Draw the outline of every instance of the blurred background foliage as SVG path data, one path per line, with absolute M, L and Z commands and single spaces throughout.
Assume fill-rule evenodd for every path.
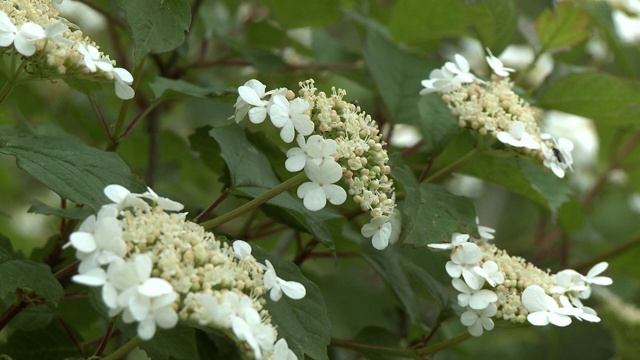
M 629 305 L 640 304 L 640 246 L 640 151 L 637 147 L 640 116 L 640 11 L 636 1 L 448 0 L 348 0 L 302 1 L 172 0 L 178 8 L 190 7 L 192 18 L 184 29 L 168 29 L 186 36 L 175 49 L 149 48 L 146 55 L 127 25 L 124 0 L 65 0 L 62 14 L 78 25 L 123 67 L 132 70 L 144 62 L 137 93 L 127 112 L 128 121 L 155 102 L 160 103 L 122 142 L 117 151 L 135 174 L 160 194 L 184 203 L 192 216 L 199 213 L 230 187 L 229 174 L 221 155 L 226 149 L 212 141 L 208 131 L 227 127 L 234 112 L 235 88 L 254 77 L 271 87 L 297 89 L 298 82 L 313 77 L 319 90 L 342 88 L 382 127 L 393 154 L 418 178 L 428 164 L 433 174 L 469 150 L 469 134 L 460 131 L 436 95 L 419 97 L 420 81 L 458 52 L 468 57 L 476 74 L 489 74 L 482 66 L 484 46 L 519 70 L 514 77 L 520 92 L 531 104 L 542 110 L 559 110 L 591 119 L 584 123 L 563 119 L 543 125 L 560 136 L 576 135 L 575 171 L 562 181 L 532 187 L 530 180 L 515 176 L 525 170 L 488 156 L 459 168 L 456 174 L 441 181 L 451 192 L 470 198 L 483 225 L 497 228 L 495 245 L 553 272 L 569 266 L 584 272 L 601 257 L 611 263 L 607 275 L 615 280 L 610 290 Z M 429 345 L 465 331 L 449 303 L 449 279 L 444 270 L 445 257 L 418 246 L 392 247 L 379 254 L 366 249 L 359 234 L 335 210 L 327 210 L 322 220 L 334 241 L 320 239 L 322 244 L 301 267 L 306 276 L 320 286 L 326 300 L 335 345 L 328 350 L 330 359 L 392 359 L 373 353 L 358 353 L 342 349 L 346 340 L 403 347 L 437 328 Z M 609 306 L 611 294 L 603 294 L 591 304 L 603 317 L 601 324 L 575 322 L 568 327 L 497 328 L 436 355 L 435 359 L 585 359 L 634 358 L 640 324 L 636 309 Z M 19 86 L 0 109 L 0 126 L 17 127 L 102 149 L 109 146 L 88 97 L 61 81 L 45 81 Z M 58 209 L 61 198 L 16 166 L 13 156 L 0 156 L 0 233 L 29 258 L 44 259 L 59 233 L 60 218 L 28 212 L 37 201 Z M 282 224 L 307 231 L 306 220 L 271 204 L 248 218 L 237 219 L 217 229 L 217 234 L 252 241 L 289 260 L 295 260 L 289 242 L 307 243 L 313 235 L 286 230 Z M 104 326 L 86 298 L 62 301 L 56 313 L 74 326 L 84 339 L 100 336 Z M 264 125 L 247 127 L 246 141 L 258 148 L 281 179 L 288 176 L 283 167 L 286 150 L 274 130 Z M 120 104 L 110 88 L 96 92 L 97 103 L 108 124 L 114 124 Z M 214 213 L 221 214 L 244 202 L 244 194 L 234 192 Z M 47 325 L 51 333 L 62 334 L 55 321 Z M 427 238 L 415 241 L 424 244 L 444 239 Z M 72 253 L 65 252 L 61 261 L 72 259 Z

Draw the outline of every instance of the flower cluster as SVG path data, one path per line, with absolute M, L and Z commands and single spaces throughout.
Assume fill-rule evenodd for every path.
M 81 260 L 78 274 L 73 277 L 74 282 L 101 288 L 103 301 L 109 310 L 109 316 L 121 315 L 125 323 L 138 322 L 137 335 L 144 340 L 152 339 L 157 328 L 173 328 L 180 319 L 211 327 L 224 332 L 253 354 L 254 359 L 295 357 L 283 337 L 277 341 L 277 330 L 271 323 L 271 316 L 264 307 L 266 293 L 275 302 L 284 294 L 293 299 L 302 299 L 307 291 L 301 283 L 280 279 L 268 259 L 262 265 L 251 254 L 251 245 L 238 239 L 231 245 L 218 240 L 199 225 L 185 220 L 186 213 L 168 213 L 182 210 L 182 204 L 157 196 L 151 189 L 141 194 L 135 194 L 118 185 L 110 185 L 105 188 L 105 195 L 114 203 L 103 206 L 97 214 L 86 219 L 77 231 L 71 234 L 68 246 L 75 247 L 77 258 Z
M 254 78 L 238 88 L 239 97 L 235 105 L 235 121 L 239 122 L 247 116 L 252 123 L 261 123 L 269 116 L 273 125 L 280 129 L 280 135 L 283 141 L 291 143 L 295 138 L 298 146 L 288 150 L 285 166 L 290 172 L 304 171 L 310 181 L 303 184 L 298 188 L 297 193 L 307 209 L 314 211 L 324 208 L 327 200 L 334 205 L 343 204 L 348 194 L 337 182 L 342 178 L 349 188 L 348 192 L 364 211 L 368 211 L 373 219 L 361 229 L 363 236 L 372 237 L 373 247 L 383 249 L 398 239 L 401 224 L 395 211 L 395 198 L 393 180 L 389 177 L 388 154 L 376 123 L 356 105 L 343 100 L 346 95 L 345 90 L 333 88 L 331 95 L 316 90 L 313 79 L 300 82 L 299 98 L 290 90 L 283 88 L 266 91 L 266 86 Z
M 503 66 L 502 62 L 490 53 L 485 59 L 495 74 L 490 80 L 485 82 L 471 73 L 469 63 L 463 56 L 455 54 L 455 62 L 447 62 L 442 68 L 433 70 L 428 79 L 421 81 L 424 88 L 419 94 L 425 95 L 434 92 L 439 92 L 453 115 L 458 118 L 460 127 L 473 129 L 483 135 L 488 134 L 496 138 L 507 147 L 519 153 L 540 161 L 558 177 L 563 178 L 567 169 L 572 170 L 573 160 L 571 154 L 573 143 L 566 138 L 554 139 L 549 134 L 541 134 L 534 112 L 527 102 L 513 91 L 513 84 L 509 79 L 509 73 L 515 70 Z
M 115 62 L 98 50 L 99 47 L 79 30 L 71 30 L 67 20 L 59 16 L 59 12 L 50 0 L 12 0 L 0 2 L 0 52 L 9 53 L 13 56 L 22 56 L 30 74 L 35 74 L 40 78 L 54 78 L 62 76 L 97 81 L 114 82 L 116 95 L 122 99 L 131 99 L 134 95 L 134 91 L 130 86 L 133 81 L 133 77 L 126 69 L 115 67 Z
M 588 299 L 591 294 L 591 285 L 609 285 L 613 282 L 609 277 L 599 276 L 609 265 L 605 262 L 597 264 L 585 276 L 571 269 L 564 270 L 552 275 L 538 268 L 519 257 L 509 256 L 506 252 L 486 242 L 494 237 L 483 226 L 480 230 L 481 239 L 475 239 L 466 234 L 454 233 L 450 243 L 442 244 L 429 244 L 434 249 L 451 249 L 451 260 L 446 263 L 446 271 L 452 278 L 452 285 L 459 293 L 457 299 L 459 305 L 465 309 L 461 316 L 461 323 L 468 327 L 469 333 L 474 336 L 481 336 L 484 330 L 492 330 L 494 326 L 493 318 L 518 323 L 528 322 L 533 325 L 540 326 L 551 324 L 558 326 L 568 326 L 572 321 L 572 317 L 591 322 L 600 322 L 599 318 L 594 310 L 583 305 L 581 300 Z

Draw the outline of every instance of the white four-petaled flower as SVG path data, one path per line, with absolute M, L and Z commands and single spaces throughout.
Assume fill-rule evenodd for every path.
M 269 109 L 269 114 L 272 122 L 277 128 L 281 128 L 280 135 L 283 141 L 289 143 L 294 140 L 296 131 L 300 134 L 306 136 L 311 134 L 315 128 L 314 123 L 310 120 L 310 116 L 304 112 L 309 108 L 309 103 L 305 100 L 301 98 L 297 98 L 289 102 L 284 95 L 272 95 L 272 104 Z
M 501 60 L 493 55 L 489 48 L 486 49 L 489 55 L 485 57 L 488 64 L 495 74 L 502 77 L 506 77 L 510 75 L 508 73 L 516 71 L 512 68 L 505 67 Z
M 45 30 L 38 24 L 31 22 L 23 23 L 18 29 L 13 23 L 6 13 L 0 11 L 0 46 L 5 47 L 11 45 L 13 42 L 16 51 L 25 56 L 31 56 L 36 52 L 35 42 L 46 37 Z
M 561 308 L 555 299 L 545 293 L 544 289 L 537 285 L 531 285 L 524 290 L 521 297 L 522 303 L 529 312 L 526 319 L 532 324 L 538 326 L 544 326 L 550 323 L 554 325 L 562 327 L 567 326 L 571 323 L 571 316 L 576 316 L 581 312 L 575 308 Z
M 303 199 L 303 204 L 308 210 L 315 211 L 322 209 L 325 205 L 328 199 L 332 204 L 337 205 L 342 204 L 346 199 L 347 193 L 342 187 L 333 184 L 342 178 L 342 167 L 336 162 L 325 162 L 319 165 L 311 161 L 305 168 L 305 173 L 311 181 L 301 184 L 297 190 L 297 196 Z
M 321 164 L 326 161 L 335 161 L 333 155 L 337 148 L 337 143 L 332 139 L 325 139 L 319 135 L 312 135 L 305 141 L 303 134 L 298 134 L 296 140 L 299 146 L 300 147 L 293 147 L 287 151 L 287 159 L 285 163 L 285 168 L 291 172 L 296 172 L 302 170 L 308 162 L 313 161 L 319 164 Z
M 274 301 L 278 301 L 282 296 L 283 292 L 288 297 L 295 300 L 302 299 L 306 294 L 306 288 L 301 284 L 294 281 L 287 281 L 277 277 L 274 267 L 269 260 L 265 260 L 266 268 L 264 275 L 264 284 L 267 289 L 270 290 L 270 298 Z
M 134 97 L 135 92 L 131 86 L 130 86 L 133 82 L 133 77 L 129 71 L 123 68 L 113 68 L 112 73 L 114 77 L 115 91 L 116 95 L 121 99 L 128 100 Z
M 573 158 L 571 153 L 574 147 L 573 142 L 566 138 L 560 138 L 557 140 L 546 134 L 542 134 L 541 137 L 543 140 L 550 139 L 554 142 L 554 146 L 550 148 L 543 146 L 542 148 L 545 158 L 543 162 L 544 166 L 552 170 L 555 175 L 560 178 L 564 177 L 567 169 L 572 170 Z
M 361 229 L 361 234 L 365 237 L 372 237 L 372 244 L 377 250 L 381 250 L 385 249 L 388 245 L 393 232 L 393 226 L 390 220 L 389 216 L 379 216 L 371 219 L 370 223 L 364 225 Z
M 503 143 L 516 147 L 523 147 L 531 149 L 540 149 L 540 143 L 534 139 L 532 135 L 526 132 L 525 126 L 523 122 L 517 121 L 513 121 L 509 127 L 509 131 L 507 132 L 502 131 L 497 134 L 497 139 Z
M 428 247 L 441 250 L 448 250 L 456 248 L 464 243 L 468 242 L 470 237 L 468 234 L 454 233 L 453 232 L 450 243 L 438 243 L 428 244 Z
M 490 303 L 486 308 L 479 310 L 469 309 L 462 314 L 460 319 L 462 324 L 468 327 L 468 330 L 471 335 L 475 337 L 481 336 L 483 332 L 483 329 L 489 331 L 494 328 L 494 323 L 491 317 L 495 316 L 497 312 L 497 307 L 494 303 Z
M 91 72 L 95 72 L 99 69 L 106 72 L 110 72 L 113 70 L 113 66 L 110 61 L 105 58 L 101 57 L 99 50 L 95 47 L 91 45 L 85 47 L 82 43 L 78 47 L 78 51 L 83 55 L 83 59 L 84 63 Z

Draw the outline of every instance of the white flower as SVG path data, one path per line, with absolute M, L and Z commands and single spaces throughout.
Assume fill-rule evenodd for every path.
M 572 170 L 573 158 L 571 154 L 574 147 L 572 142 L 568 139 L 564 138 L 559 138 L 557 141 L 544 133 L 540 138 L 547 139 L 551 138 L 555 145 L 551 148 L 543 147 L 543 151 L 545 158 L 543 164 L 548 168 L 550 168 L 555 175 L 560 178 L 564 177 L 566 169 Z
M 445 69 L 435 69 L 430 72 L 429 79 L 422 80 L 421 84 L 425 88 L 420 91 L 420 95 L 425 95 L 434 92 L 438 91 L 443 92 L 455 89 L 455 86 L 451 86 L 451 80 L 455 75 L 449 71 Z
M 592 267 L 588 272 L 586 276 L 583 276 L 584 281 L 590 284 L 600 285 L 603 286 L 607 286 L 612 284 L 612 279 L 608 277 L 602 276 L 598 276 L 608 268 L 608 262 L 600 262 Z
M 266 110 L 267 102 L 261 100 L 265 95 L 266 86 L 256 79 L 251 79 L 238 88 L 239 97 L 234 105 L 235 110 L 235 120 L 238 124 L 251 110 L 250 117 L 250 121 L 254 123 L 262 123 L 266 117 L 267 112 Z
M 347 195 L 345 190 L 341 187 L 335 184 L 342 176 L 342 167 L 336 162 L 325 162 L 321 165 L 311 162 L 305 168 L 305 173 L 311 181 L 302 184 L 297 190 L 297 196 L 303 200 L 304 205 L 308 210 L 315 211 L 322 209 L 326 204 L 327 199 L 334 205 L 342 204 L 346 199 Z
M 597 314 L 592 308 L 582 306 L 582 304 L 579 299 L 575 299 L 579 306 L 575 307 L 573 306 L 574 301 L 570 301 L 568 297 L 563 295 L 559 297 L 560 302 L 563 308 L 571 309 L 575 309 L 576 314 L 574 316 L 580 321 L 584 320 L 590 322 L 600 322 L 601 320 L 597 315 Z
M 287 342 L 284 338 L 280 338 L 275 344 L 273 352 L 273 360 L 297 360 L 297 357 L 293 351 L 289 349 Z
M 483 332 L 483 329 L 490 331 L 494 328 L 494 321 L 490 318 L 497 314 L 497 306 L 491 302 L 486 308 L 479 310 L 469 309 L 462 314 L 460 319 L 462 324 L 468 327 L 468 330 L 471 335 L 475 337 L 481 336 Z
M 482 260 L 482 250 L 474 243 L 466 242 L 459 245 L 451 255 L 451 261 L 448 261 L 445 266 L 447 273 L 453 278 L 458 278 L 462 275 L 468 285 L 475 289 L 479 289 L 483 284 L 484 280 L 474 272 L 470 271 Z
M 105 58 L 101 58 L 99 50 L 90 44 L 86 48 L 82 43 L 78 47 L 78 51 L 83 55 L 83 59 L 84 63 L 91 72 L 95 72 L 99 69 L 106 72 L 110 72 L 113 71 L 113 66 L 110 61 Z
M 521 297 L 522 303 L 529 312 L 527 319 L 530 323 L 536 326 L 544 326 L 550 323 L 557 326 L 564 327 L 571 323 L 571 317 L 576 315 L 580 312 L 574 308 L 560 308 L 557 302 L 550 296 L 545 293 L 544 289 L 537 285 L 531 285 L 524 290 Z
M 550 294 L 562 294 L 574 292 L 581 292 L 586 290 L 588 286 L 584 280 L 582 275 L 574 270 L 570 269 L 565 269 L 553 275 L 552 276 L 556 284 L 549 289 Z
M 252 248 L 251 247 L 248 243 L 242 240 L 235 240 L 233 243 L 233 250 L 237 258 L 240 260 L 251 257 Z
M 484 262 L 482 268 L 477 266 L 472 269 L 479 275 L 483 278 L 493 287 L 502 284 L 504 281 L 504 274 L 500 270 L 497 264 L 493 261 L 489 260 Z
M 123 68 L 113 68 L 112 73 L 114 77 L 115 81 L 115 92 L 119 99 L 128 100 L 134 97 L 135 92 L 131 86 L 130 86 L 133 82 L 133 77 L 129 71 Z
M 242 315 L 233 317 L 232 322 L 232 329 L 237 338 L 242 341 L 246 341 L 253 351 L 256 359 L 262 359 L 262 351 L 272 351 L 275 338 L 274 330 L 270 325 L 262 324 L 261 321 L 260 316 L 256 310 L 252 308 L 247 308 Z
M 527 133 L 525 127 L 524 123 L 517 121 L 513 121 L 509 127 L 509 131 L 507 132 L 502 131 L 497 134 L 497 139 L 503 143 L 516 147 L 523 147 L 531 149 L 540 149 L 540 143 L 534 139 L 531 135 Z
M 297 139 L 296 138 L 299 147 L 293 147 L 287 151 L 287 156 L 288 158 L 285 163 L 286 169 L 291 172 L 296 172 L 302 170 L 309 161 L 314 161 L 318 164 L 321 164 L 325 161 L 335 161 L 333 155 L 337 148 L 337 143 L 332 139 L 325 139 L 319 135 L 312 135 L 305 141 L 303 134 L 298 134 Z
M 177 322 L 179 317 L 171 305 L 177 300 L 177 295 L 169 282 L 163 279 L 150 277 L 153 266 L 151 257 L 146 254 L 139 254 L 131 261 L 114 264 L 110 266 L 107 275 L 107 280 L 103 288 L 103 300 L 110 309 L 109 315 L 113 316 L 124 310 L 122 318 L 125 323 L 138 322 L 138 335 L 145 340 L 151 339 L 156 332 L 156 325 L 165 328 L 172 328 Z
M 156 331 L 156 325 L 165 329 L 173 328 L 177 324 L 179 317 L 175 310 L 172 308 L 172 304 L 177 300 L 177 294 L 173 292 L 150 299 L 149 309 L 146 317 L 139 322 L 137 329 L 138 334 L 142 340 L 148 340 L 152 338 Z
M 147 192 L 138 195 L 143 198 L 149 199 L 155 203 L 164 210 L 169 211 L 179 211 L 184 208 L 183 204 L 177 202 L 170 199 L 158 196 L 150 187 L 147 187 Z
M 447 92 L 455 89 L 462 84 L 480 80 L 471 73 L 468 61 L 461 54 L 455 54 L 455 62 L 446 62 L 442 68 L 433 70 L 430 74 L 429 79 L 421 81 L 421 83 L 425 88 L 420 91 L 420 95 L 425 95 L 436 91 Z
M 104 192 L 105 196 L 115 203 L 120 211 L 121 210 L 128 207 L 136 207 L 145 210 L 149 209 L 149 205 L 145 201 L 141 199 L 139 194 L 132 193 L 127 189 L 120 185 L 112 184 L 105 187 Z
M 449 243 L 440 243 L 428 244 L 428 247 L 441 250 L 448 250 L 453 249 L 462 244 L 468 242 L 468 241 L 470 237 L 468 234 L 454 233 L 452 235 L 451 242 Z
M 491 290 L 485 289 L 476 290 L 469 287 L 461 278 L 455 278 L 451 280 L 454 288 L 461 292 L 457 297 L 459 305 L 463 307 L 469 306 L 471 309 L 480 310 L 487 308 L 489 304 L 498 300 L 497 294 Z
M 231 291 L 226 291 L 218 298 L 215 297 L 209 294 L 196 294 L 197 298 L 203 305 L 208 312 L 209 316 L 208 320 L 218 326 L 225 328 L 230 328 L 232 325 L 232 320 L 235 315 L 236 317 L 236 311 L 240 300 L 237 294 Z
M 86 219 L 77 231 L 71 234 L 69 238 L 69 243 L 65 247 L 72 246 L 77 249 L 76 257 L 81 260 L 78 273 L 83 274 L 90 270 L 110 263 L 120 258 L 123 258 L 127 251 L 126 244 L 122 237 L 122 229 L 117 218 L 118 212 L 117 208 L 113 205 L 105 205 L 100 210 L 97 216 L 91 216 Z
M 0 12 L 0 46 L 7 47 L 13 43 L 16 51 L 25 56 L 30 56 L 34 54 L 36 49 L 34 43 L 34 42 L 45 38 L 45 30 L 39 25 L 32 22 L 27 22 L 23 24 L 18 28 L 13 24 L 7 14 L 1 11 Z
M 286 281 L 278 277 L 277 276 L 274 268 L 269 260 L 265 260 L 266 270 L 263 276 L 265 286 L 270 292 L 270 298 L 274 301 L 278 301 L 282 296 L 283 291 L 289 298 L 296 300 L 301 299 L 306 295 L 306 288 L 301 284 L 294 281 Z
M 494 234 L 496 231 L 495 229 L 485 226 L 481 226 L 479 222 L 479 219 L 476 215 L 476 222 L 478 230 L 480 237 L 480 239 L 485 241 L 494 239 Z
M 460 54 L 456 54 L 454 57 L 455 62 L 446 62 L 442 68 L 447 70 L 455 76 L 450 80 L 454 84 L 459 84 L 472 82 L 477 79 L 474 75 L 470 73 L 470 66 L 466 58 Z
M 257 80 L 253 79 L 238 88 L 239 97 L 235 104 L 236 112 L 236 122 L 241 121 L 248 112 L 249 116 L 249 120 L 255 124 L 261 123 L 265 120 L 268 110 L 269 102 L 261 99 L 267 94 L 265 92 L 266 86 Z
M 269 114 L 272 122 L 276 127 L 281 128 L 280 135 L 283 141 L 289 143 L 293 141 L 296 131 L 302 135 L 310 135 L 314 129 L 314 123 L 310 120 L 310 116 L 304 113 L 309 107 L 309 103 L 305 100 L 301 98 L 297 98 L 289 102 L 284 95 L 272 95 L 272 104 L 269 109 Z
M 68 46 L 72 46 L 74 43 L 70 40 L 59 35 L 68 30 L 68 28 L 65 24 L 61 23 L 56 23 L 48 25 L 44 30 L 46 38 L 56 41 Z
M 505 67 L 501 60 L 493 55 L 489 48 L 485 48 L 490 56 L 486 56 L 486 60 L 488 64 L 497 76 L 505 77 L 509 76 L 509 73 L 516 70 L 512 68 Z
M 370 223 L 364 225 L 361 229 L 361 234 L 365 237 L 372 237 L 372 243 L 374 247 L 378 250 L 382 250 L 386 248 L 389 244 L 392 233 L 393 227 L 390 221 L 388 216 L 378 216 L 371 219 Z
M 17 33 L 17 29 L 8 16 L 4 12 L 0 11 L 0 46 L 6 47 L 12 44 L 14 40 Z

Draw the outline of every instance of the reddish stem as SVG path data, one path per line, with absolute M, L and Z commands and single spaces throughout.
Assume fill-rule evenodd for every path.
M 211 205 L 197 216 L 195 220 L 196 223 L 199 223 L 203 221 L 205 217 L 209 215 L 218 205 L 224 201 L 231 191 L 230 187 L 222 193 Z

